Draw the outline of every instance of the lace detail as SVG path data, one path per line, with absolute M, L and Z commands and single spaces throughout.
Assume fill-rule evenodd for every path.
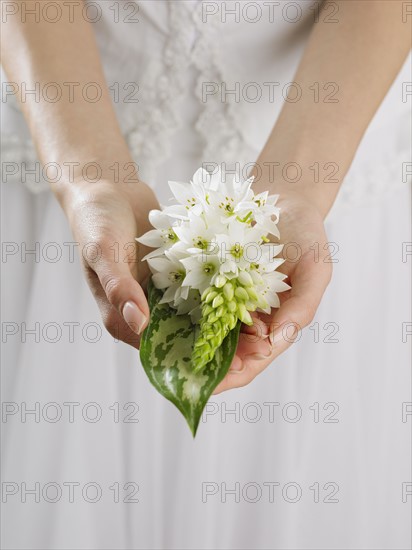
M 217 34 L 219 32 L 218 19 L 213 17 L 208 19 L 208 24 L 204 23 L 200 9 L 193 12 L 193 20 L 199 36 L 192 53 L 192 62 L 199 72 L 196 89 L 196 93 L 199 103 L 203 108 L 196 125 L 196 129 L 202 137 L 205 145 L 203 156 L 204 160 L 219 163 L 239 163 L 242 167 L 248 162 L 256 159 L 257 154 L 245 141 L 240 123 L 242 119 L 238 112 L 239 104 L 230 102 L 223 102 L 219 94 L 209 95 L 205 102 L 204 93 L 204 83 L 218 84 L 224 82 L 226 72 L 223 65 L 223 59 L 216 47 L 218 43 Z
M 190 62 L 191 36 L 191 19 L 190 4 L 186 2 L 169 2 L 169 8 L 170 28 L 172 29 L 166 42 L 163 58 L 163 63 L 153 63 L 149 74 L 145 74 L 145 82 L 149 83 L 150 95 L 146 96 L 143 108 L 137 116 L 134 127 L 126 136 L 133 158 L 140 165 L 142 177 L 149 182 L 154 180 L 156 166 L 162 163 L 170 154 L 170 145 L 173 134 L 180 128 L 178 108 L 186 90 L 186 73 L 187 67 Z
M 256 152 L 248 145 L 243 136 L 238 121 L 242 118 L 234 111 L 239 107 L 228 102 L 222 103 L 219 95 L 209 96 L 206 102 L 202 96 L 204 82 L 223 82 L 225 73 L 216 47 L 218 30 L 217 19 L 210 17 L 206 25 L 202 17 L 201 2 L 183 2 L 168 2 L 169 12 L 170 32 L 164 50 L 163 62 L 153 64 L 150 75 L 145 75 L 145 82 L 150 82 L 151 95 L 146 96 L 143 108 L 136 118 L 133 129 L 126 135 L 132 155 L 141 168 L 142 178 L 150 182 L 154 179 L 156 167 L 170 156 L 170 146 L 173 136 L 180 127 L 180 105 L 187 91 L 187 70 L 190 65 L 198 71 L 196 90 L 196 95 L 202 110 L 194 127 L 202 139 L 204 148 L 201 155 L 204 162 L 227 163 L 240 163 L 242 166 L 256 158 Z
M 169 31 L 166 37 L 163 56 L 151 61 L 144 75 L 145 89 L 140 97 L 139 108 L 134 111 L 134 119 L 125 135 L 132 155 L 141 170 L 141 177 L 150 182 L 155 181 L 157 168 L 170 156 L 171 146 L 175 133 L 179 130 L 182 108 L 181 104 L 188 92 L 188 66 L 196 70 L 196 94 L 200 112 L 194 127 L 203 142 L 203 149 L 200 155 L 204 162 L 227 163 L 228 168 L 236 162 L 243 166 L 256 160 L 258 153 L 248 139 L 239 103 L 221 101 L 220 94 L 208 95 L 206 102 L 203 96 L 203 84 L 207 82 L 219 84 L 226 81 L 227 73 L 223 57 L 218 50 L 219 18 L 209 17 L 206 24 L 202 19 L 201 2 L 173 1 L 167 3 L 169 16 Z M 369 143 L 362 149 L 362 145 L 339 193 L 337 205 L 356 205 L 372 201 L 389 192 L 394 192 L 403 185 L 402 165 L 409 160 L 409 138 L 403 132 L 401 120 L 398 132 L 396 122 L 393 126 L 378 133 L 378 140 L 382 149 L 381 153 Z M 2 181 L 6 183 L 23 183 L 36 194 L 50 188 L 44 179 L 32 141 L 6 135 L 2 137 L 3 159 Z M 398 134 L 396 143 L 386 144 L 386 137 L 394 129 Z M 36 175 L 25 175 L 25 169 L 32 170 L 36 165 Z M 10 163 L 4 171 L 5 162 Z
M 405 177 L 404 171 L 405 164 L 410 162 L 410 148 L 406 146 L 399 150 L 397 156 L 389 155 L 380 157 L 379 163 L 368 163 L 368 167 L 361 167 L 353 166 L 348 173 L 340 190 L 331 214 L 339 209 L 373 203 L 393 194 L 406 185 L 411 185 L 412 179 L 410 175 Z M 17 136 L 3 135 L 1 139 L 2 153 L 2 184 L 10 185 L 23 184 L 32 192 L 36 194 L 50 190 L 48 182 L 43 178 L 41 166 L 36 153 L 32 140 L 23 140 Z M 156 170 L 154 163 L 158 155 L 153 154 L 152 171 Z M 222 154 L 224 159 L 229 158 L 230 152 L 227 150 Z M 216 159 L 212 151 L 209 156 L 203 158 Z M 230 151 L 235 155 L 236 149 Z M 249 156 L 244 158 L 254 158 Z

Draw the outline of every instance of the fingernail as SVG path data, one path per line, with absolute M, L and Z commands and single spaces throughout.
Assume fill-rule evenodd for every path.
M 287 321 L 274 331 L 269 333 L 269 341 L 271 345 L 272 349 L 278 345 L 282 342 L 293 343 L 298 333 L 298 329 L 296 323 Z
M 237 356 L 236 355 L 232 362 L 231 366 L 229 370 L 232 373 L 238 373 L 244 370 L 244 368 L 243 361 Z
M 135 333 L 140 334 L 144 327 L 147 320 L 146 316 L 143 313 L 134 302 L 128 301 L 124 306 L 122 312 L 124 319 L 129 326 Z

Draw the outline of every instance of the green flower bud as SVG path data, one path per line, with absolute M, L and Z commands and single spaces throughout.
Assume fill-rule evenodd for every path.
M 249 298 L 249 296 L 246 290 L 242 287 L 239 287 L 235 289 L 235 295 L 238 300 L 244 301 L 243 302 L 248 300 Z
M 238 316 L 241 321 L 246 324 L 251 325 L 253 324 L 253 321 L 251 317 L 244 304 L 239 304 L 238 307 Z
M 211 343 L 212 349 L 216 350 L 219 346 L 220 345 L 218 340 L 216 338 L 214 342 L 213 340 Z M 214 353 L 213 353 L 209 355 L 209 360 L 212 360 L 214 356 Z
M 246 325 L 252 326 L 253 324 L 253 320 L 249 312 L 248 311 L 244 318 L 243 323 L 248 324 Z
M 209 303 L 215 299 L 218 295 L 218 294 L 216 291 L 212 290 L 209 289 L 209 293 L 207 294 L 205 299 L 204 301 L 205 303 Z
M 226 298 L 229 302 L 232 300 L 233 300 L 234 294 L 234 290 L 233 285 L 229 282 L 225 284 L 223 288 L 223 292 Z
M 205 311 L 210 307 L 208 303 L 202 306 L 202 317 L 200 323 L 200 332 L 196 341 L 192 355 L 192 363 L 195 372 L 200 372 L 213 358 L 216 352 L 229 332 L 236 326 L 237 320 L 237 316 L 227 311 L 227 304 L 223 299 L 223 303 L 216 309 L 214 309 L 206 316 Z M 198 346 L 197 342 L 202 342 Z M 236 306 L 236 302 L 232 303 Z
M 235 315 L 228 315 L 228 325 L 230 330 L 232 330 L 236 325 L 238 319 L 237 318 Z
M 263 283 L 263 279 L 261 276 L 257 271 L 253 270 L 250 273 L 250 274 L 255 285 L 260 285 Z
M 257 307 L 256 303 L 251 301 L 247 301 L 245 304 L 247 310 L 250 311 L 254 311 L 258 308 Z
M 238 276 L 238 280 L 243 286 L 248 287 L 253 286 L 253 282 L 252 278 L 249 273 L 245 271 L 241 271 Z
M 263 297 L 263 296 L 259 294 L 257 300 L 258 307 L 262 309 L 266 309 L 268 306 L 267 302 Z
M 225 284 L 227 280 L 223 275 L 219 274 L 220 275 L 217 275 L 215 282 L 215 286 L 218 288 L 222 288 Z
M 230 313 L 225 312 L 222 316 L 221 318 L 221 322 L 228 326 L 229 326 L 231 320 L 231 316 Z
M 229 312 L 234 313 L 236 311 L 237 307 L 237 306 L 236 302 L 232 300 L 233 301 L 231 301 L 227 303 L 227 307 Z
M 199 333 L 195 343 L 192 355 L 192 363 L 195 372 L 200 372 L 213 358 L 216 352 L 229 332 L 235 328 L 238 321 L 251 325 L 253 321 L 249 311 L 255 311 L 258 304 L 266 301 L 258 294 L 253 286 L 253 278 L 246 272 L 240 272 L 238 280 L 228 281 L 226 277 L 220 274 L 216 277 L 214 286 L 208 288 L 202 294 L 202 313 Z
M 208 305 L 204 307 L 203 312 L 202 310 L 203 315 L 207 316 L 213 312 L 214 310 L 212 306 L 210 305 Z
M 224 299 L 222 295 L 223 294 L 217 294 L 213 300 L 212 307 L 216 309 L 224 303 Z
M 246 290 L 248 294 L 250 299 L 254 301 L 257 301 L 258 297 L 256 290 L 255 291 L 254 287 L 248 287 Z
M 225 310 L 224 306 L 220 306 L 216 311 L 216 317 L 218 317 L 219 318 L 223 316 L 225 312 Z
M 209 287 L 205 289 L 201 295 L 201 301 L 204 302 L 205 302 L 207 296 L 211 290 L 211 287 Z

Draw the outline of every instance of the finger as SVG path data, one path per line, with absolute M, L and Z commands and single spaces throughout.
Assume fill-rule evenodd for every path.
M 90 288 L 98 306 L 105 328 L 113 337 L 115 341 L 122 341 L 138 349 L 140 346 L 140 336 L 136 332 L 131 329 L 122 316 L 112 304 L 110 304 L 97 276 L 95 272 L 90 269 L 87 277 Z
M 251 316 L 253 321 L 253 325 L 242 324 L 241 332 L 247 334 L 254 336 L 259 339 L 264 339 L 268 337 L 269 331 L 268 326 L 260 317 L 258 313 L 252 311 Z
M 312 255 L 308 254 L 302 257 L 291 278 L 291 285 L 290 296 L 272 316 L 263 316 L 262 320 L 266 323 L 269 329 L 269 340 L 271 351 L 268 357 L 262 357 L 249 355 L 243 356 L 241 367 L 238 362 L 232 366 L 225 378 L 217 387 L 213 394 L 217 394 L 232 389 L 242 387 L 248 384 L 274 361 L 278 356 L 289 348 L 295 340 L 300 330 L 312 321 L 327 286 L 331 277 L 331 265 L 324 262 L 316 262 Z M 239 349 L 244 350 L 243 346 Z
M 262 340 L 251 335 L 241 333 L 236 353 L 229 370 L 225 378 L 214 391 L 214 395 L 229 388 L 240 387 L 246 384 L 254 378 L 253 370 L 253 363 L 260 361 L 267 361 L 271 355 L 271 348 L 268 340 Z
M 112 252 L 106 243 L 101 246 L 102 252 L 101 256 L 97 262 L 90 266 L 92 270 L 96 273 L 107 300 L 124 320 L 135 334 L 141 334 L 148 322 L 149 316 L 149 309 L 145 295 L 143 290 L 132 274 L 131 267 L 126 258 L 119 258 L 115 262 Z
M 241 333 L 239 337 L 238 345 L 237 346 L 236 355 L 243 361 L 246 359 L 266 359 L 270 357 L 271 351 L 271 347 L 268 338 L 263 340 L 257 335 L 253 335 Z
M 282 303 L 279 309 L 271 316 L 269 328 L 269 340 L 273 349 L 273 359 L 293 343 L 299 331 L 311 323 L 314 317 L 323 295 L 330 281 L 332 272 L 331 265 L 322 261 L 315 261 L 313 254 L 309 251 L 300 260 L 291 277 L 291 288 L 288 299 Z
M 256 370 L 256 364 L 262 360 L 254 360 L 248 357 L 241 360 L 239 356 L 236 355 L 227 374 L 220 384 L 215 389 L 213 393 L 215 395 L 231 389 L 243 387 L 252 381 L 258 373 Z

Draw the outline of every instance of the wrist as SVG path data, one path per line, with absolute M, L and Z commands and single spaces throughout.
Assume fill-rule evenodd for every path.
M 256 192 L 268 191 L 283 196 L 292 196 L 304 201 L 318 211 L 325 218 L 335 200 L 346 171 L 346 164 L 340 159 L 334 159 L 321 155 L 317 156 L 307 151 L 298 151 L 287 153 L 279 151 L 278 153 L 264 150 L 250 173 L 255 177 L 253 187 Z
M 122 194 L 135 193 L 137 185 L 145 193 L 147 186 L 140 180 L 139 175 L 138 166 L 128 155 L 122 157 L 116 156 L 109 157 L 103 160 L 96 158 L 92 160 L 71 162 L 65 161 L 59 164 L 61 172 L 61 176 L 57 182 L 50 183 L 52 190 L 66 213 L 72 208 L 78 197 L 92 195 L 96 195 L 114 192 Z
M 101 211 L 105 215 L 110 212 L 110 207 L 114 202 L 116 205 L 123 204 L 127 211 L 129 206 L 134 213 L 138 227 L 142 226 L 146 230 L 150 229 L 148 218 L 148 211 L 159 208 L 159 204 L 153 191 L 147 184 L 140 180 L 126 183 L 114 181 L 114 179 L 105 178 L 96 182 L 92 182 L 81 180 L 77 180 L 73 184 L 63 186 L 56 195 L 70 224 L 76 219 L 77 215 L 80 210 L 86 211 L 90 208 Z

